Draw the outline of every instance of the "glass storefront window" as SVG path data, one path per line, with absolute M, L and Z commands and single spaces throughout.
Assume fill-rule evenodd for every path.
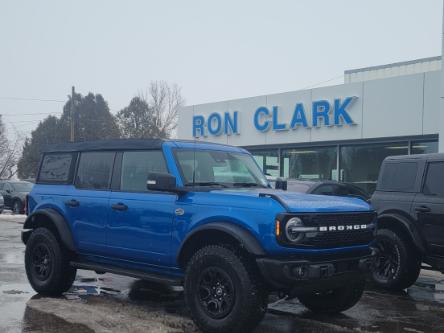
M 370 194 L 374 192 L 376 185 L 381 164 L 385 157 L 395 155 L 404 155 L 408 154 L 408 142 L 402 142 L 400 143 L 378 144 L 354 145 L 345 145 L 340 148 L 340 181 L 351 183 L 362 188 Z
M 294 149 L 288 149 L 282 150 L 282 159 L 283 177 L 292 179 L 315 180 L 337 180 L 337 146 L 332 147 L 314 147 Z
M 279 177 L 279 162 L 278 151 L 276 148 L 275 150 L 259 151 L 251 151 L 251 152 L 259 165 L 266 176 Z
M 437 153 L 438 151 L 438 141 L 413 141 L 411 144 L 411 154 L 420 154 Z

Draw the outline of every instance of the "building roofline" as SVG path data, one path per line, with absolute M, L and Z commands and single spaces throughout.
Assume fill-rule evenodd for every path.
M 389 64 L 374 66 L 365 67 L 356 69 L 346 70 L 344 71 L 344 75 L 362 72 L 373 70 L 376 70 L 390 68 L 398 66 L 402 66 L 414 64 L 419 63 L 423 63 L 433 61 L 441 60 L 441 56 L 434 56 L 436 57 L 431 57 L 423 58 L 407 61 L 397 62 Z

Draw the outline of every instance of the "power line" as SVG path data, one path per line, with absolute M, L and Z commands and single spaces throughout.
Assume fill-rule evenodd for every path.
M 302 90 L 311 89 L 323 84 L 326 83 L 339 79 L 344 77 L 344 74 L 342 74 L 337 76 L 336 76 L 324 81 L 319 82 L 302 88 L 299 90 Z
M 13 117 L 29 116 L 40 115 L 50 115 L 61 114 L 64 112 L 47 112 L 43 113 L 33 113 L 15 114 L 10 114 L 0 113 L 0 116 Z
M 66 103 L 66 101 L 62 100 L 52 99 L 36 98 L 18 97 L 1 97 L 0 95 L 0 100 L 4 100 L 19 101 L 29 101 L 48 102 L 53 102 L 62 103 Z

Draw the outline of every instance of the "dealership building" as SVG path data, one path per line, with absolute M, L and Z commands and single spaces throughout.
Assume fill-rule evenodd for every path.
M 431 153 L 438 151 L 438 135 L 440 131 L 441 61 L 441 56 L 379 66 L 344 71 L 344 84 L 205 104 L 186 106 L 179 115 L 178 138 L 220 143 L 244 147 L 252 153 L 266 174 L 277 177 L 312 180 L 328 179 L 354 183 L 370 192 L 375 189 L 379 168 L 383 159 L 390 155 Z

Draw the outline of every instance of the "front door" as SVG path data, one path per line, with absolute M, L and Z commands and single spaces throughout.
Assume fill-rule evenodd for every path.
M 146 151 L 130 151 L 119 153 L 116 159 L 116 169 L 117 173 L 113 178 L 113 185 L 114 189 L 110 197 L 110 220 L 107 232 L 107 242 L 110 254 L 114 257 L 159 266 L 167 266 L 171 264 L 171 256 L 170 251 L 174 208 L 177 196 L 172 193 L 147 191 L 147 177 L 150 172 L 168 172 L 165 160 L 161 150 L 148 150 Z
M 437 161 L 428 163 L 421 194 L 420 192 L 416 197 L 412 209 L 412 215 L 416 216 L 423 235 L 426 239 L 430 253 L 434 255 L 444 256 L 444 161 Z

